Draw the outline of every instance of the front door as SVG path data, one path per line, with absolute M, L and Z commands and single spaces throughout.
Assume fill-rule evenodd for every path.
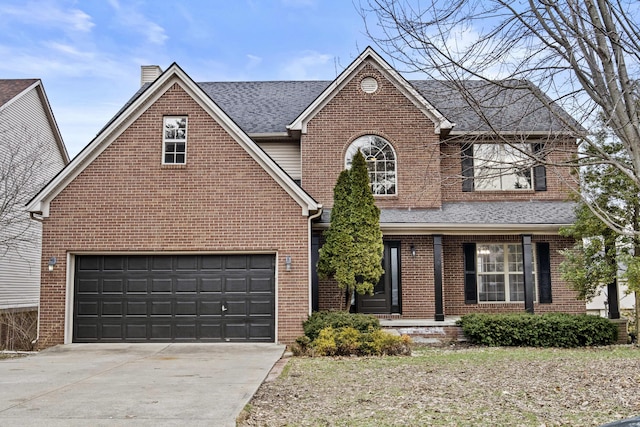
M 383 268 L 385 272 L 376 286 L 375 286 L 373 295 L 357 295 L 357 312 L 361 313 L 378 314 L 401 314 L 400 268 L 400 241 L 384 241 Z

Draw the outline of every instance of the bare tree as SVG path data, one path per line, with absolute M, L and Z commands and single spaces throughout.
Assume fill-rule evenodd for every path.
M 556 127 L 571 129 L 579 138 L 579 159 L 560 162 L 565 166 L 604 164 L 613 166 L 629 178 L 640 192 L 640 120 L 638 114 L 638 86 L 640 79 L 640 28 L 638 23 L 640 4 L 633 0 L 564 0 L 560 1 L 464 0 L 360 0 L 360 11 L 366 23 L 369 36 L 405 72 L 418 72 L 460 92 L 465 108 L 473 110 L 477 114 L 478 129 L 483 131 L 483 139 L 490 135 L 518 150 L 518 141 L 502 132 L 505 120 L 511 120 L 512 129 L 526 129 L 514 122 L 526 120 L 531 111 L 523 111 L 520 117 L 499 117 L 518 90 L 525 91 L 520 102 L 531 96 L 551 114 L 548 136 L 560 135 Z M 603 150 L 588 129 L 601 118 L 624 147 L 618 154 Z M 605 206 L 597 206 L 596 197 L 583 193 L 585 200 L 596 215 L 615 231 L 622 234 L 630 232 Z M 552 162 L 541 153 L 533 153 L 532 158 L 535 162 Z
M 34 224 L 25 208 L 26 204 L 46 182 L 47 175 L 44 171 L 51 162 L 50 155 L 45 142 L 40 136 L 29 130 L 25 124 L 13 123 L 0 117 L 0 255 L 10 251 L 19 251 L 22 246 L 31 244 L 36 236 L 33 231 Z

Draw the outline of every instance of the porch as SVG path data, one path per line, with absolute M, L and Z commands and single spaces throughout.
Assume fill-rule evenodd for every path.
M 414 342 L 418 344 L 441 345 L 457 342 L 464 342 L 466 341 L 461 328 L 455 324 L 461 318 L 458 316 L 445 316 L 444 320 L 438 321 L 431 319 L 410 319 L 399 316 L 379 316 L 380 324 L 385 331 L 400 335 L 407 335 L 411 337 Z

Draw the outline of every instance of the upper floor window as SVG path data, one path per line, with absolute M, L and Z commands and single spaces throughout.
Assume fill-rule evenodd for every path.
M 164 117 L 163 136 L 163 164 L 185 164 L 186 162 L 187 125 L 187 117 Z
M 474 165 L 474 186 L 476 190 L 532 190 L 532 164 L 530 154 L 530 144 L 514 144 L 513 146 L 504 144 L 475 144 L 473 149 Z
M 542 191 L 546 190 L 546 174 L 544 165 L 535 165 L 533 158 L 534 153 L 539 154 L 543 144 L 516 143 L 512 144 L 488 143 L 476 143 L 468 145 L 463 150 L 462 164 L 463 182 L 463 191 L 496 191 L 519 190 L 531 190 Z
M 396 155 L 394 150 L 390 143 L 382 137 L 375 135 L 365 135 L 357 139 L 348 147 L 345 158 L 345 167 L 350 168 L 353 157 L 358 150 L 361 151 L 366 160 L 371 188 L 374 195 L 396 195 Z

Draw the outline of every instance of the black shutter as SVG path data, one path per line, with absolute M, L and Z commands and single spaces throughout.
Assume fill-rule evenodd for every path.
M 462 177 L 463 175 L 462 190 L 464 192 L 470 192 L 474 191 L 474 174 L 473 151 L 473 144 L 467 144 L 463 145 L 461 154 L 462 160 L 461 162 L 462 166 Z
M 552 303 L 552 299 L 550 259 L 550 247 L 549 243 L 541 242 L 536 244 L 537 254 L 537 272 L 540 303 L 544 304 L 548 304 Z
M 465 277 L 464 281 L 465 303 L 468 304 L 476 304 L 477 302 L 476 262 L 476 243 L 463 243 L 464 259 L 464 265 Z
M 546 176 L 546 167 L 543 165 L 538 165 L 533 168 L 534 178 L 534 187 L 535 191 L 547 191 Z M 532 145 L 533 151 L 536 156 L 540 155 L 545 145 L 538 143 Z

